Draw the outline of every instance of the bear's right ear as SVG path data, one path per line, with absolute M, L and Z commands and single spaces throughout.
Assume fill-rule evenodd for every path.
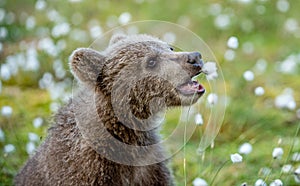
M 116 43 L 121 40 L 125 39 L 127 36 L 123 34 L 115 34 L 115 36 L 114 34 L 110 40 L 109 45 L 115 44 Z
M 87 48 L 80 48 L 75 50 L 72 54 L 69 59 L 69 63 L 72 74 L 80 81 L 84 83 L 92 86 L 96 85 L 98 75 L 100 74 L 102 69 L 105 62 L 105 56 L 94 50 Z

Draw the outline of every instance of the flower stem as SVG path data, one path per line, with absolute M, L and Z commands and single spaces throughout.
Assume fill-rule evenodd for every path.
M 298 133 L 299 135 L 300 127 L 300 121 L 299 123 L 294 136 L 293 139 L 292 143 L 289 149 L 288 155 L 286 159 L 284 164 L 287 164 L 288 160 L 291 155 L 292 151 L 294 147 L 295 142 L 297 138 Z M 283 171 L 281 170 L 279 178 L 281 178 L 281 177 L 283 173 Z
M 221 170 L 230 160 L 227 160 L 224 162 L 223 163 L 219 168 L 213 178 L 210 184 L 212 186 L 217 176 Z

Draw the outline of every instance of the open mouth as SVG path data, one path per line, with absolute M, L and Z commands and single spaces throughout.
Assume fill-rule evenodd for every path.
M 191 80 L 177 87 L 177 91 L 178 89 L 183 95 L 187 95 L 202 94 L 205 92 L 205 89 L 201 84 L 194 80 Z

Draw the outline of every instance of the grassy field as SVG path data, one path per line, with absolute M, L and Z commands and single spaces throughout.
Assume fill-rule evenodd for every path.
M 63 1 L 25 0 L 1 0 L 0 5 L 0 61 L 1 65 L 0 88 L 0 185 L 11 185 L 13 177 L 38 145 L 42 142 L 51 123 L 51 118 L 59 105 L 63 104 L 71 94 L 73 79 L 67 65 L 68 57 L 75 48 L 88 46 L 102 34 L 116 27 L 130 22 L 148 20 L 158 20 L 172 22 L 187 28 L 199 36 L 212 50 L 223 73 L 226 87 L 227 103 L 226 113 L 220 131 L 213 144 L 201 156 L 197 151 L 205 126 L 198 126 L 183 148 L 173 156 L 171 165 L 178 185 L 191 185 L 195 178 L 202 178 L 210 185 L 239 185 L 246 183 L 253 186 L 258 179 L 263 179 L 269 186 L 275 179 L 279 179 L 286 185 L 300 185 L 293 173 L 300 165 L 300 106 L 300 16 L 299 11 L 300 1 L 276 0 L 232 0 L 192 1 L 151 0 L 117 1 L 68 0 Z M 179 115 L 188 111 L 180 108 L 167 111 L 162 133 L 166 137 L 180 121 Z M 202 114 L 205 123 L 211 113 L 208 96 L 213 91 L 209 88 L 206 94 L 194 109 Z M 252 151 L 243 155 L 243 161 L 239 163 L 231 163 L 230 155 L 239 152 L 240 145 L 250 143 Z M 282 158 L 273 159 L 272 154 L 275 147 L 283 148 Z M 179 147 L 184 144 L 184 126 L 174 146 Z M 195 126 L 194 116 L 190 115 L 183 123 L 189 126 Z M 208 86 L 208 82 L 203 75 L 200 79 Z M 292 166 L 290 171 L 285 171 L 288 165 Z

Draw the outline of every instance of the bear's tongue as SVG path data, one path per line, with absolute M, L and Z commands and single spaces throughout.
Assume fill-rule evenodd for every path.
M 189 81 L 189 82 L 184 84 L 179 87 L 179 90 L 184 94 L 189 94 L 187 95 L 198 93 L 203 93 L 205 92 L 205 88 L 200 84 L 196 81 Z

